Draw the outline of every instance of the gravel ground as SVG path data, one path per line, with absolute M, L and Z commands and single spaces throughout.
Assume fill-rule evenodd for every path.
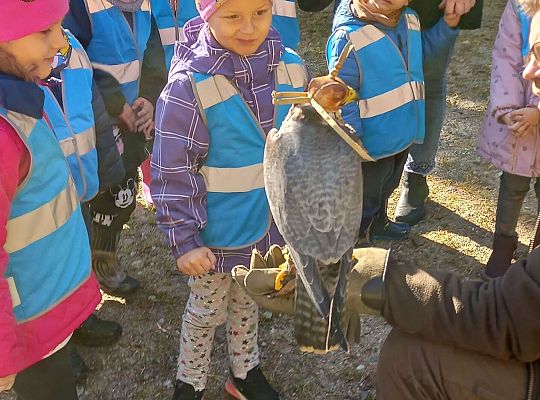
M 464 32 L 460 37 L 450 69 L 447 117 L 442 136 L 437 170 L 429 179 L 431 189 L 428 219 L 415 227 L 411 239 L 396 246 L 400 256 L 427 268 L 449 269 L 476 278 L 489 256 L 494 221 L 498 181 L 498 171 L 475 156 L 474 145 L 489 93 L 489 72 L 491 48 L 499 17 L 504 5 L 503 0 L 486 0 L 483 29 L 472 32 Z M 90 369 L 90 373 L 79 387 L 82 400 L 132 400 L 171 399 L 173 389 L 182 311 L 188 295 L 187 280 L 175 271 L 174 262 L 155 225 L 154 212 L 141 206 L 136 211 L 121 242 L 121 261 L 131 273 L 142 281 L 143 289 L 127 299 L 107 297 L 99 313 L 101 317 L 119 321 L 125 329 L 120 342 L 108 348 L 79 348 Z M 340 399 L 367 399 L 375 397 L 374 378 L 378 352 L 389 330 L 388 326 L 378 318 L 364 319 L 362 344 L 354 347 L 350 353 L 337 352 L 325 357 L 303 354 L 296 349 L 290 319 L 263 313 L 261 317 L 260 338 L 263 368 L 269 379 L 280 391 L 285 400 Z M 327 12 L 319 14 L 302 14 L 303 43 L 301 51 L 314 75 L 325 73 L 324 44 L 329 33 L 331 14 Z M 212 365 L 205 400 L 227 399 L 223 387 L 228 371 L 225 332 L 221 327 L 216 334 Z M 522 242 L 519 250 L 525 255 L 535 216 L 535 204 L 531 194 L 526 201 L 521 222 L 518 229 Z M 11 400 L 15 397 L 5 393 L 0 400 Z

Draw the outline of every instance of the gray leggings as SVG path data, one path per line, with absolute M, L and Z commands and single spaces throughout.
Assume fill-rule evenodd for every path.
M 503 172 L 500 178 L 500 185 L 496 216 L 495 232 L 507 236 L 516 236 L 516 227 L 524 199 L 530 189 L 530 181 L 535 178 L 534 189 L 538 200 L 540 197 L 540 180 L 537 178 L 526 177 Z

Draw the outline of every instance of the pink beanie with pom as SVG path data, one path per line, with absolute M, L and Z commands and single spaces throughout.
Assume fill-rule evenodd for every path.
M 0 0 L 0 42 L 4 42 L 19 39 L 33 33 L 41 31 L 58 22 L 65 16 L 69 8 L 69 4 L 68 0 Z

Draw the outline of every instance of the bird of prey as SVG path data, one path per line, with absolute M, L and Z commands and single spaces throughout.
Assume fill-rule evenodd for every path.
M 297 271 L 297 280 L 296 291 L 294 323 L 296 340 L 302 351 L 324 353 L 341 347 L 348 351 L 348 338 L 358 338 L 359 331 L 350 331 L 351 327 L 359 328 L 358 316 L 351 315 L 346 308 L 346 291 L 349 274 L 352 268 L 352 251 L 357 238 L 362 212 L 362 179 L 361 158 L 327 123 L 310 103 L 294 105 L 279 130 L 272 130 L 267 137 L 264 158 L 264 178 L 267 195 L 274 220 L 288 247 Z M 344 104 L 353 100 L 355 93 L 339 79 L 327 76 L 313 79 L 308 88 L 309 98 L 314 100 L 332 115 Z M 350 132 L 350 128 L 340 123 L 341 128 Z

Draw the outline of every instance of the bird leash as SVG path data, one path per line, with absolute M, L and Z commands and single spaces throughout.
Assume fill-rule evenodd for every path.
M 291 104 L 295 105 L 302 104 L 310 104 L 330 127 L 365 161 L 375 161 L 369 154 L 358 138 L 354 138 L 342 128 L 342 126 L 315 100 L 309 92 L 273 92 L 272 94 L 273 104 Z M 333 79 L 335 79 L 353 48 L 352 44 L 349 43 L 344 49 L 339 58 L 338 61 L 332 70 L 329 75 Z
M 534 249 L 540 245 L 540 211 L 537 216 L 536 223 L 535 221 L 534 235 L 530 241 L 529 246 L 529 253 L 531 253 Z

